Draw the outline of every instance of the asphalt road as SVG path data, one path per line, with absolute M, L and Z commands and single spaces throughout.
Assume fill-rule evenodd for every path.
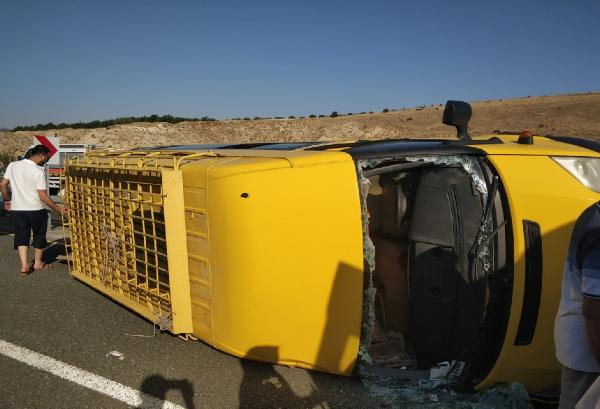
M 67 266 L 59 262 L 52 263 L 52 268 L 21 277 L 16 253 L 12 248 L 12 237 L 1 235 L 0 241 L 0 408 L 92 408 L 169 407 L 170 403 L 189 408 L 365 408 L 380 407 L 380 403 L 370 396 L 359 380 L 242 360 L 218 351 L 198 341 L 184 341 L 167 333 L 154 333 L 152 324 L 104 296 L 69 276 Z M 127 404 L 103 393 L 122 394 L 132 390 L 138 400 Z M 59 244 L 55 242 L 49 253 L 62 251 Z M 54 238 L 61 236 L 53 232 Z

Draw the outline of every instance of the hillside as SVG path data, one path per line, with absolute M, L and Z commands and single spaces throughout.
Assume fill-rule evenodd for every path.
M 31 144 L 33 134 L 58 135 L 63 143 L 82 143 L 97 144 L 109 148 L 127 148 L 144 146 L 220 142 L 297 141 L 355 139 L 373 139 L 407 137 L 429 138 L 454 137 L 453 129 L 440 123 L 444 105 L 437 105 L 382 113 L 342 116 L 334 118 L 248 120 L 229 120 L 214 122 L 182 122 L 177 124 L 159 123 L 137 123 L 93 129 L 68 129 L 41 131 L 0 132 L 0 153 L 21 153 Z M 566 135 L 600 139 L 600 93 L 534 97 L 505 100 L 472 101 L 473 113 L 470 129 L 473 135 L 505 130 L 519 131 L 528 129 L 540 134 Z

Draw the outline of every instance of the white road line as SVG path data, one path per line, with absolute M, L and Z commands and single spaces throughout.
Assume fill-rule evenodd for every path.
M 98 375 L 78 368 L 49 357 L 0 339 L 0 354 L 4 355 L 26 364 L 87 388 L 103 394 L 132 406 L 139 408 L 150 409 L 184 409 L 184 408 L 171 402 L 162 400 Z

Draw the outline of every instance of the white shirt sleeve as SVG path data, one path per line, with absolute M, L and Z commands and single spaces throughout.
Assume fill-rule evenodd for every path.
M 12 166 L 13 162 L 9 163 L 7 167 L 3 176 L 4 179 L 10 180 L 12 177 Z
M 36 190 L 45 190 L 47 189 L 45 173 L 44 172 L 40 170 L 40 171 L 36 176 L 35 184 L 36 188 Z

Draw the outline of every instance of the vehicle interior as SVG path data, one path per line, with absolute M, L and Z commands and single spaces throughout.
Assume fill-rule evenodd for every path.
M 447 369 L 454 372 L 462 381 L 480 378 L 490 371 L 500 350 L 506 329 L 511 300 L 512 276 L 507 261 L 507 215 L 499 179 L 484 159 L 455 156 L 390 161 L 363 171 L 363 185 L 367 185 L 365 199 L 368 236 L 374 247 L 374 260 L 367 260 L 372 274 L 365 292 L 373 314 L 364 314 L 369 359 L 372 368 L 388 368 L 386 374 L 410 380 L 430 379 L 432 367 L 448 361 Z
M 432 379 L 438 374 L 452 380 L 465 389 L 470 389 L 484 378 L 493 367 L 500 353 L 505 336 L 512 300 L 512 258 L 512 234 L 509 221 L 510 216 L 501 180 L 485 157 L 456 152 L 434 155 L 420 155 L 392 160 L 357 161 L 362 187 L 365 226 L 365 261 L 370 274 L 365 286 L 365 300 L 363 316 L 362 359 L 369 363 L 367 368 L 409 381 Z M 456 127 L 458 141 L 469 141 L 468 125 L 472 107 L 459 101 L 448 101 L 442 122 Z M 368 258 L 367 246 L 372 248 L 375 257 Z

